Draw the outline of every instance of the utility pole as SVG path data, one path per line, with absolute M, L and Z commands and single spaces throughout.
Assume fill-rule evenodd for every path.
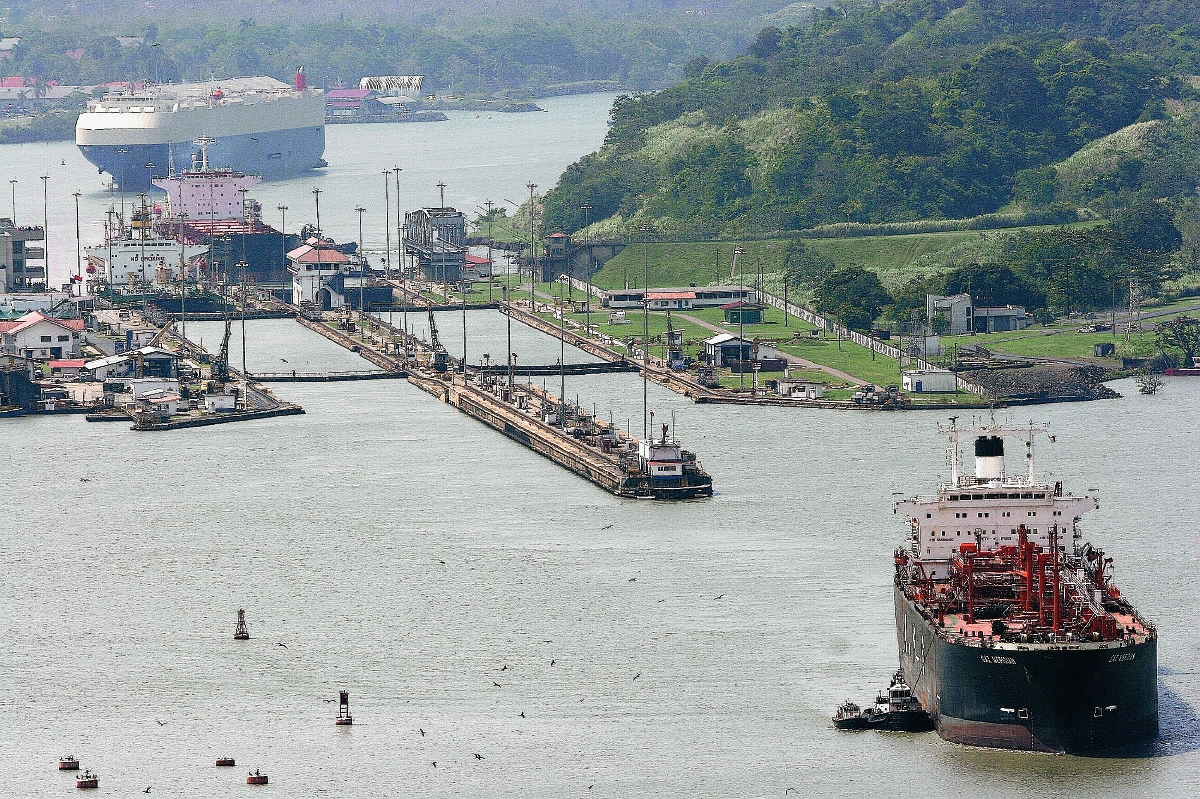
M 313 300 L 315 305 L 319 298 L 319 291 L 320 277 L 322 268 L 321 259 L 321 245 L 322 241 L 319 208 L 319 196 L 322 190 L 314 186 L 312 193 L 315 199 L 316 227 L 316 231 L 317 273 L 313 288 L 314 295 Z
M 493 300 L 493 283 L 492 244 L 493 240 L 492 235 L 492 227 L 494 219 L 492 214 L 494 205 L 493 201 L 487 198 L 484 202 L 488 217 L 488 239 L 487 248 L 488 256 L 489 280 L 488 284 L 489 294 L 488 300 L 490 305 Z
M 590 305 L 591 301 L 590 280 L 591 271 L 590 269 L 592 254 L 590 247 L 590 224 L 589 220 L 592 207 L 591 203 L 584 203 L 581 205 L 584 215 L 585 251 L 587 254 L 587 264 L 585 268 L 585 284 L 587 287 L 587 293 L 585 299 L 585 314 L 586 322 L 585 335 L 590 337 L 591 333 L 590 324 Z
M 77 253 L 77 269 L 76 274 L 79 279 L 80 287 L 80 296 L 82 296 L 81 262 L 82 258 L 81 253 L 81 238 L 79 208 L 79 200 L 81 193 L 77 191 L 71 195 L 75 198 Z M 49 289 L 48 262 L 45 268 L 46 272 L 45 281 L 46 288 Z M 111 264 L 111 254 L 110 256 L 110 266 Z
M 385 198 L 385 278 L 391 280 L 390 239 L 390 191 L 388 178 L 390 174 L 390 170 L 384 170 L 382 173 L 384 178 Z
M 649 308 L 648 275 L 648 241 L 651 228 L 644 224 L 641 228 L 644 240 L 644 273 L 643 296 L 642 300 L 644 328 L 642 345 L 643 375 L 643 406 L 644 418 L 643 441 L 649 442 L 648 389 L 649 340 L 648 331 L 648 312 Z
M 48 184 L 49 174 L 40 176 L 43 183 L 43 206 L 44 214 L 43 237 L 43 252 L 44 284 L 47 290 L 49 289 L 49 258 L 48 243 L 49 239 L 48 234 Z
M 531 242 L 530 265 L 530 278 L 531 282 L 530 293 L 530 312 L 533 313 L 536 307 L 534 290 L 535 286 L 534 274 L 533 270 L 536 263 L 536 248 L 535 225 L 536 214 L 535 205 L 535 190 L 538 185 L 532 182 L 526 183 L 530 193 L 530 228 Z
M 12 220 L 14 227 L 17 225 L 17 219 L 15 211 L 16 208 L 15 203 L 15 189 L 19 181 L 15 178 L 9 180 L 12 190 Z
M 363 248 L 363 214 L 366 209 L 360 205 L 354 209 L 358 213 L 359 231 L 359 236 L 358 249 L 360 261 L 359 290 L 359 295 L 360 329 L 363 325 L 364 319 L 363 289 L 367 268 L 366 260 Z

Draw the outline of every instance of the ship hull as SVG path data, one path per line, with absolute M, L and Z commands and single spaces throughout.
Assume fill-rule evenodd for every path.
M 1146 742 L 1158 735 L 1157 655 L 1155 638 L 1132 646 L 1084 644 L 1054 649 L 1032 646 L 1022 649 L 969 646 L 942 638 L 898 585 L 895 589 L 895 609 L 901 668 L 914 694 L 934 720 L 940 737 L 955 743 L 1000 748 L 1065 753 L 1079 753 Z
M 213 137 L 214 141 L 209 146 L 209 163 L 250 174 L 259 175 L 268 180 L 289 177 L 321 165 L 325 144 L 325 132 L 323 124 L 299 128 Z M 169 164 L 173 163 L 176 169 L 191 168 L 193 157 L 200 149 L 191 140 L 174 143 L 77 143 L 84 157 L 101 171 L 109 173 L 121 189 L 128 191 L 140 191 L 149 189 L 151 176 L 161 177 L 167 174 Z

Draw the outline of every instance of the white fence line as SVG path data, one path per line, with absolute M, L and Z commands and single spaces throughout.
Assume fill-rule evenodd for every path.
M 899 348 L 845 327 L 834 321 L 821 316 L 810 310 L 789 302 L 785 305 L 782 299 L 765 292 L 760 292 L 763 302 L 801 319 L 821 329 L 835 333 L 873 351 L 895 358 L 900 362 L 901 352 Z M 984 388 L 961 377 L 955 372 L 957 389 L 986 397 L 987 393 Z M 935 368 L 924 359 L 906 355 L 918 369 L 930 370 Z

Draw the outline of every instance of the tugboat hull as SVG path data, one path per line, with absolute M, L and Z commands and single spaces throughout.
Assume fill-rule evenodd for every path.
M 1122 642 L 1061 644 L 1052 649 L 1045 645 L 997 648 L 951 642 L 944 639 L 899 586 L 895 590 L 897 635 L 902 669 L 916 697 L 935 722 L 939 736 L 948 741 L 968 745 L 1059 753 L 1079 753 L 1140 743 L 1154 739 L 1158 735 L 1157 639 L 1123 647 Z

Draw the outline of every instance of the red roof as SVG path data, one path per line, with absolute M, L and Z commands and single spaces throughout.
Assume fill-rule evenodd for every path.
M 51 360 L 49 363 L 49 369 L 77 369 L 84 368 L 86 362 L 85 359 L 65 359 L 61 360 Z
M 306 244 L 287 253 L 288 260 L 298 263 L 328 264 L 332 265 L 349 263 L 353 260 L 346 254 L 334 249 L 325 247 L 317 247 Z
M 492 263 L 486 257 L 478 256 L 468 253 L 466 256 L 466 264 L 481 265 Z
M 557 232 L 549 235 L 547 238 L 557 239 L 558 238 L 568 238 L 567 234 L 561 232 Z
M 37 311 L 32 311 L 14 322 L 6 322 L 0 323 L 0 332 L 17 333 L 42 321 L 47 321 L 58 326 L 73 330 L 80 331 L 84 329 L 84 322 L 80 319 L 60 319 L 47 316 Z
M 326 100 L 363 100 L 369 95 L 373 93 L 371 89 L 332 89 L 325 92 L 325 96 Z
M 757 308 L 761 308 L 764 306 L 740 300 L 732 303 L 720 306 L 721 310 L 727 310 L 738 309 L 744 307 L 752 309 Z

